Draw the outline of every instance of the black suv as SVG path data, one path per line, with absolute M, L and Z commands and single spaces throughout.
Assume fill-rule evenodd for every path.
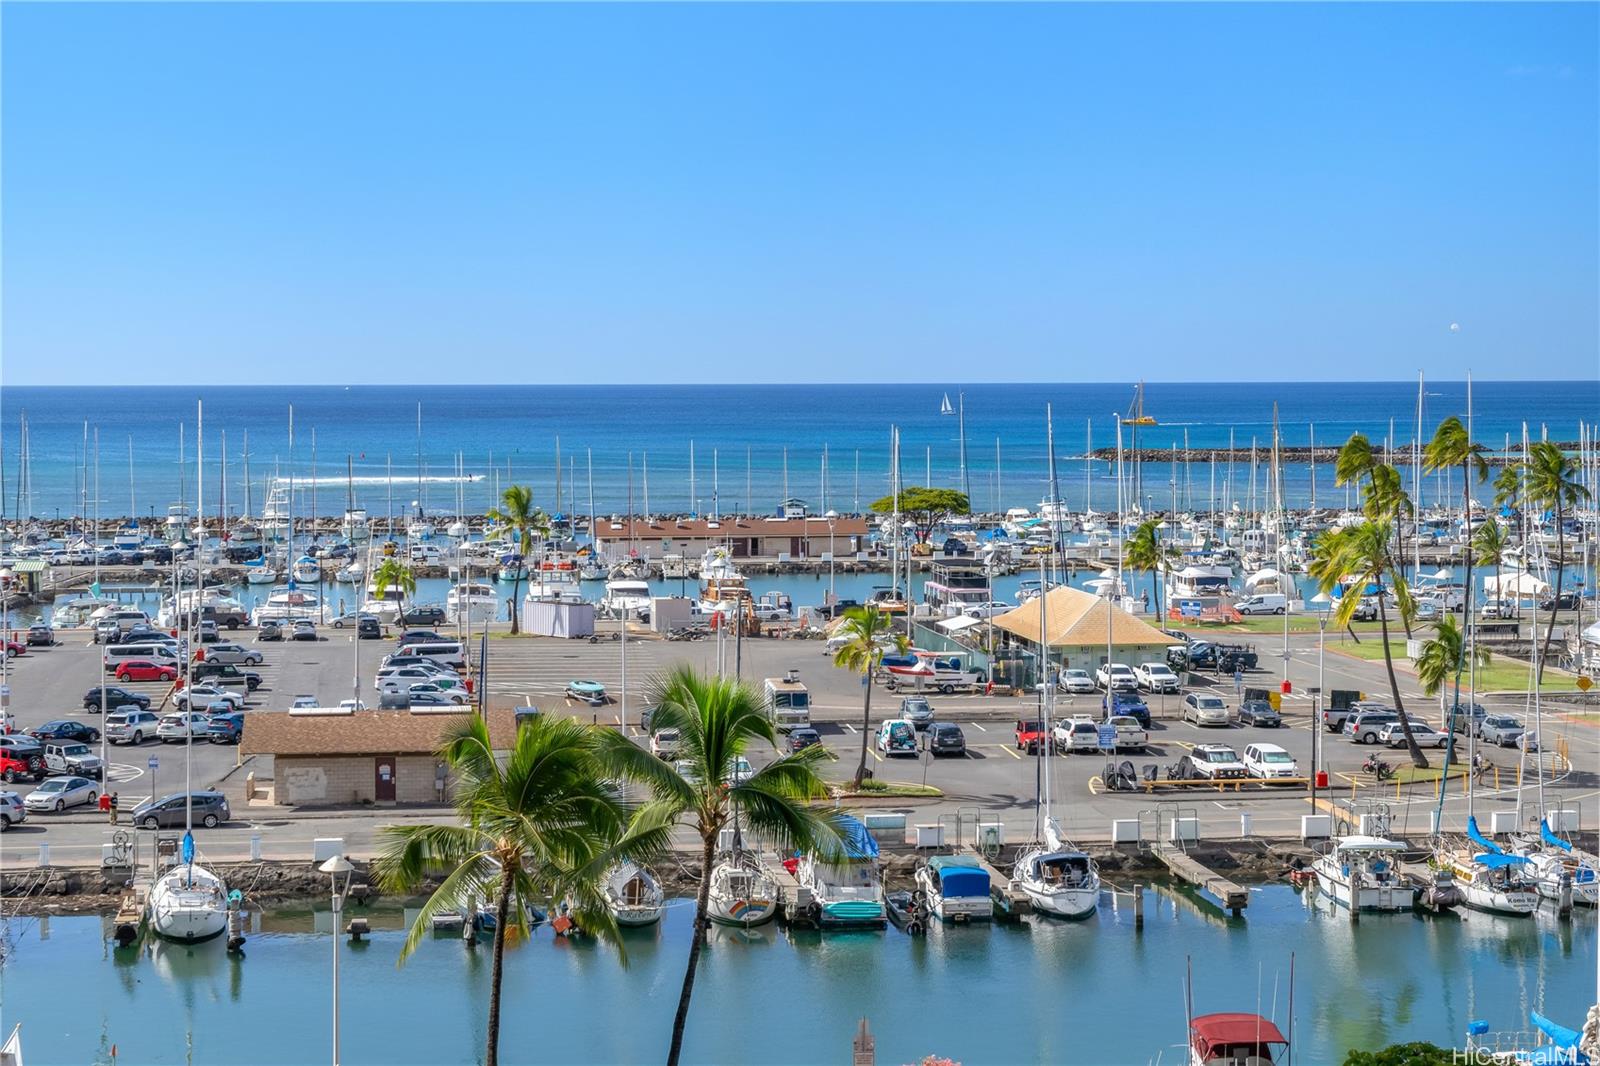
M 196 683 L 213 678 L 219 679 L 219 683 L 225 683 L 227 679 L 244 678 L 248 691 L 253 691 L 259 687 L 262 682 L 260 675 L 252 671 L 243 671 L 231 664 L 223 664 L 207 661 L 195 662 L 190 666 L 191 680 Z
M 112 710 L 131 705 L 143 710 L 148 709 L 151 701 L 149 696 L 113 686 L 107 686 L 103 688 L 98 687 L 89 689 L 83 697 L 83 709 L 96 714 L 102 709 L 102 698 L 106 707 Z
M 413 607 L 401 616 L 401 624 L 405 626 L 438 626 L 444 624 L 447 616 L 443 608 L 433 605 L 426 605 Z
M 357 624 L 357 635 L 359 639 L 378 639 L 382 637 L 382 631 L 380 623 L 376 617 L 359 617 Z
M 950 722 L 935 722 L 929 728 L 928 749 L 932 755 L 964 755 L 966 751 L 964 735 L 958 724 Z

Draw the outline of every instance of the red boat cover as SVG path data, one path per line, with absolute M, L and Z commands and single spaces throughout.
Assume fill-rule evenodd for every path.
M 1218 1013 L 1195 1017 L 1191 1022 L 1191 1045 L 1203 1061 L 1220 1056 L 1226 1047 L 1244 1044 L 1276 1044 L 1287 1045 L 1288 1041 L 1271 1021 L 1259 1015 L 1247 1013 Z

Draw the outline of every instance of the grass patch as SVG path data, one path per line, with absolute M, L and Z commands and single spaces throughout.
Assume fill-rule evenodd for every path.
M 1477 691 L 1524 692 L 1529 690 L 1529 669 L 1526 663 L 1499 655 L 1491 655 L 1489 665 L 1477 669 Z M 1575 676 L 1552 667 L 1547 667 L 1540 688 L 1543 693 L 1576 693 Z M 1346 641 L 1337 646 L 1337 651 L 1368 661 L 1383 661 L 1383 647 L 1380 641 L 1366 641 L 1360 644 Z M 1406 654 L 1406 642 L 1402 640 L 1389 642 L 1397 673 L 1415 674 Z M 1467 685 L 1463 674 L 1463 691 Z
M 859 790 L 854 791 L 844 790 L 840 794 L 847 796 L 897 798 L 939 798 L 945 794 L 941 790 L 933 786 L 907 782 L 885 781 L 874 777 L 863 781 Z
M 1209 633 L 1258 634 L 1282 634 L 1284 627 L 1284 616 L 1255 615 L 1247 616 L 1237 623 L 1205 623 L 1167 620 L 1162 628 L 1193 633 L 1200 635 Z M 1312 613 L 1288 615 L 1288 628 L 1290 633 L 1315 633 L 1319 627 L 1320 614 Z M 1357 634 L 1376 633 L 1381 630 L 1378 622 L 1353 622 L 1351 627 Z M 1328 631 L 1330 640 L 1334 633 L 1344 631 L 1336 628 L 1330 623 Z

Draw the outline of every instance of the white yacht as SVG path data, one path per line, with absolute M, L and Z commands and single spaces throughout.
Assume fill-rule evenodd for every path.
M 183 504 L 175 504 L 169 507 L 165 523 L 165 529 L 166 537 L 169 542 L 178 542 L 183 540 L 188 534 L 190 523 L 190 512 L 187 506 Z
M 340 536 L 353 543 L 368 540 L 371 536 L 367 513 L 364 509 L 356 508 L 348 508 L 343 516 L 340 525 Z
M 602 890 L 608 907 L 619 925 L 636 927 L 650 925 L 660 920 L 664 909 L 664 895 L 659 883 L 647 869 L 628 860 L 622 860 L 605 875 Z
M 497 617 L 499 600 L 496 589 L 491 583 L 462 582 L 450 587 L 446 597 L 446 608 L 448 616 L 452 621 L 466 623 L 470 625 L 494 621 Z
M 246 565 L 244 569 L 245 582 L 249 584 L 272 584 L 278 581 L 281 576 L 280 571 L 263 559 Z
M 1380 836 L 1352 835 L 1339 838 L 1313 863 L 1319 891 L 1338 905 L 1366 911 L 1398 911 L 1411 909 L 1414 898 L 1413 890 L 1401 877 L 1398 867 L 1400 855 L 1407 847 L 1401 842 Z
M 247 518 L 238 521 L 231 533 L 230 538 L 233 543 L 247 545 L 262 542 L 262 535 L 258 526 Z
M 335 571 L 335 580 L 340 583 L 359 585 L 365 580 L 366 568 L 364 562 L 359 559 L 354 559 Z
M 877 843 L 861 822 L 847 815 L 839 818 L 844 853 L 833 863 L 808 854 L 800 859 L 795 871 L 797 882 L 810 893 L 812 918 L 821 927 L 873 926 L 882 927 L 888 922 Z
M 612 617 L 629 616 L 642 619 L 648 616 L 651 603 L 651 592 L 647 581 L 628 579 L 613 579 L 606 582 L 605 593 L 600 602 L 601 610 Z
M 257 605 L 252 618 L 257 627 L 264 621 L 285 622 L 308 620 L 321 623 L 327 620 L 321 598 L 315 590 L 289 585 L 282 585 L 273 587 L 265 601 Z
M 308 555 L 303 555 L 296 559 L 291 568 L 291 575 L 294 581 L 306 584 L 316 584 L 321 579 L 321 568 L 318 560 Z
M 503 582 L 512 582 L 529 579 L 529 569 L 522 555 L 515 553 L 511 553 L 501 558 L 496 571 L 496 579 Z
M 578 564 L 568 557 L 545 558 L 529 570 L 527 591 L 524 598 L 528 601 L 554 602 L 571 604 L 585 602 L 581 590 L 581 570 Z
M 777 885 L 751 853 L 735 850 L 725 853 L 713 867 L 708 895 L 708 916 L 714 921 L 724 924 L 748 927 L 764 923 L 776 915 Z
M 92 618 L 99 612 L 114 610 L 124 606 L 120 601 L 105 597 L 84 596 L 56 602 L 53 606 L 51 614 L 52 623 L 57 626 L 66 627 L 82 626 L 90 623 Z
M 465 521 L 458 519 L 446 527 L 446 536 L 454 540 L 459 541 L 467 539 L 470 535 L 470 527 Z
M 419 516 L 408 523 L 406 530 L 407 538 L 412 542 L 429 540 L 434 536 L 435 527 L 423 518 Z
M 225 884 L 220 877 L 193 861 L 193 837 L 186 833 L 183 845 L 190 858 L 165 872 L 151 887 L 148 903 L 151 927 L 160 936 L 174 941 L 195 942 L 207 940 L 223 933 L 227 925 L 228 893 Z
M 112 540 L 112 547 L 118 550 L 136 550 L 142 548 L 144 541 L 142 533 L 138 524 L 130 522 L 119 529 L 114 533 Z
M 1060 847 L 1052 821 L 1046 831 L 1046 845 L 1027 851 L 1017 859 L 1012 882 L 1027 894 L 1035 910 L 1054 916 L 1073 919 L 1086 918 L 1097 911 L 1100 892 L 1100 880 L 1097 866 L 1091 857 L 1082 851 Z
M 366 598 L 360 609 L 362 613 L 374 615 L 384 624 L 397 624 L 400 615 L 403 599 L 403 592 L 392 585 L 386 588 L 381 595 L 373 581 L 369 579 L 366 592 Z

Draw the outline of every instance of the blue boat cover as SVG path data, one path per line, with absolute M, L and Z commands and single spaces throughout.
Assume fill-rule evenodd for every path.
M 1567 851 L 1571 851 L 1571 844 L 1555 835 L 1550 829 L 1546 821 L 1541 820 L 1541 839 L 1547 844 Z
M 184 864 L 192 864 L 194 860 L 195 848 L 192 832 L 186 831 L 181 843 L 181 859 Z
M 876 859 L 879 855 L 878 844 L 861 821 L 848 815 L 841 815 L 837 823 L 846 855 L 854 859 Z
M 1474 861 L 1479 864 L 1492 869 L 1507 867 L 1517 865 L 1527 864 L 1529 860 L 1523 856 L 1500 853 L 1493 854 L 1481 854 L 1474 857 Z
M 1499 846 L 1483 836 L 1480 831 L 1475 816 L 1469 816 L 1467 827 L 1467 834 L 1470 840 L 1492 853 L 1498 854 L 1503 851 Z
M 976 868 L 958 868 L 941 871 L 940 882 L 944 896 L 949 897 L 965 897 L 986 898 L 990 897 L 990 879 L 988 873 Z
M 1567 1028 L 1556 1023 L 1536 1012 L 1529 1012 L 1533 1024 L 1551 1038 L 1555 1045 L 1561 1048 L 1573 1048 L 1581 1038 L 1581 1032 Z

